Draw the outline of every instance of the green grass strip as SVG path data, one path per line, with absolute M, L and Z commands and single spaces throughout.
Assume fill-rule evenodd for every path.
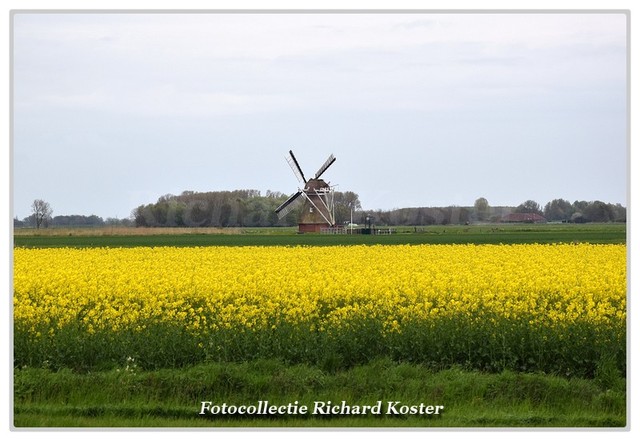
M 81 374 L 66 370 L 55 372 L 37 368 L 17 369 L 14 374 L 14 426 L 19 427 L 465 427 L 601 427 L 620 428 L 626 425 L 626 385 L 623 378 L 596 378 L 591 380 L 540 374 L 504 372 L 495 375 L 453 368 L 436 372 L 423 366 L 380 359 L 359 367 L 331 373 L 306 365 L 288 365 L 272 358 L 240 363 L 207 363 L 188 368 L 145 371 L 133 368 Z M 373 405 L 381 401 L 382 415 L 286 415 L 200 415 L 203 400 L 213 405 L 251 406 L 263 400 L 279 407 L 292 403 L 312 409 L 317 401 L 339 405 L 344 401 L 349 406 Z M 384 413 L 389 403 L 397 401 L 402 405 L 444 405 L 439 415 L 397 415 Z
M 308 246 L 369 245 L 382 244 L 386 245 L 409 244 L 514 244 L 537 243 L 569 243 L 573 242 L 594 243 L 613 243 L 622 244 L 626 242 L 626 224 L 596 224 L 580 225 L 576 224 L 506 225 L 497 224 L 478 226 L 463 226 L 455 225 L 412 228 L 406 227 L 394 228 L 396 234 L 380 235 L 341 235 L 280 233 L 278 235 L 267 229 L 238 234 L 187 234 L 97 235 L 14 235 L 14 245 L 18 247 L 133 247 L 144 246 L 148 247 L 169 246 L 191 247 L 198 246 Z M 159 234 L 163 230 L 158 228 Z

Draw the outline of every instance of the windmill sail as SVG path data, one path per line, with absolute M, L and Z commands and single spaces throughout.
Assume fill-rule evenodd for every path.
M 299 208 L 298 233 L 314 233 L 319 232 L 328 227 L 335 227 L 335 219 L 333 193 L 333 187 L 320 178 L 333 163 L 336 159 L 332 153 L 317 171 L 315 177 L 307 180 L 292 150 L 290 150 L 286 158 L 289 165 L 299 182 L 303 184 L 298 188 L 297 192 L 293 194 L 275 210 L 278 219 L 282 219 L 295 210 Z
M 318 179 L 333 163 L 336 159 L 332 153 L 329 157 L 316 173 L 315 178 L 313 179 Z
M 307 180 L 305 178 L 301 168 L 297 160 L 294 155 L 292 150 L 289 151 L 290 155 L 290 158 L 287 158 L 287 162 L 288 162 L 296 177 L 299 181 L 306 184 Z
M 294 209 L 301 203 L 304 198 L 302 193 L 303 192 L 299 191 L 287 199 L 284 203 L 279 206 L 275 211 L 279 219 L 281 219 Z

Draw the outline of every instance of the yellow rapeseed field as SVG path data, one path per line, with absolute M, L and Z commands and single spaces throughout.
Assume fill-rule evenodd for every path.
M 491 346 L 490 356 L 513 335 L 538 351 L 538 357 L 552 358 L 572 345 L 575 338 L 595 339 L 577 348 L 616 344 L 624 346 L 626 315 L 626 246 L 618 245 L 559 244 L 555 245 L 443 245 L 300 247 L 262 247 L 27 249 L 14 249 L 14 317 L 17 358 L 26 363 L 53 357 L 48 348 L 58 348 L 103 339 L 102 345 L 121 345 L 107 355 L 121 350 L 136 351 L 126 343 L 138 334 L 150 336 L 149 346 L 168 347 L 166 342 L 152 340 L 158 329 L 170 329 L 180 333 L 179 347 L 193 346 L 194 360 L 231 352 L 230 345 L 238 350 L 236 358 L 261 351 L 282 357 L 298 337 L 307 339 L 300 345 L 319 344 L 330 338 L 349 338 L 351 352 L 373 343 L 360 340 L 372 337 L 378 351 L 422 351 L 415 341 L 432 339 L 430 348 L 448 338 L 469 339 L 463 352 L 484 344 Z M 517 352 L 518 343 L 513 340 L 509 350 Z M 416 338 L 416 326 L 426 335 Z M 448 351 L 456 351 L 454 342 L 450 342 Z M 471 329 L 471 334 L 460 333 L 462 328 Z M 256 336 L 249 344 L 246 335 Z M 539 348 L 550 340 L 549 348 Z

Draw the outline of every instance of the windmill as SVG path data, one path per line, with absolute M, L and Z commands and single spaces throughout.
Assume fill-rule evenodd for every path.
M 299 223 L 299 232 L 319 232 L 322 228 L 335 226 L 335 220 L 333 204 L 333 188 L 320 177 L 333 163 L 336 159 L 332 154 L 318 170 L 312 179 L 307 180 L 299 164 L 292 151 L 290 149 L 287 161 L 297 179 L 303 186 L 275 210 L 280 220 L 282 218 L 301 204 L 304 203 Z

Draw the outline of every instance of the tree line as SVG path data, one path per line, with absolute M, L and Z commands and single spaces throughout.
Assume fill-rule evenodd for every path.
M 236 190 L 232 191 L 198 192 L 186 191 L 179 195 L 165 195 L 159 198 L 157 203 L 142 205 L 133 210 L 132 217 L 135 225 L 151 227 L 164 226 L 189 227 L 254 227 L 293 226 L 297 225 L 302 205 L 290 212 L 280 220 L 274 210 L 290 196 L 283 193 L 269 190 L 263 196 L 259 190 Z M 348 192 L 333 192 L 336 222 L 342 223 L 348 220 L 351 212 L 351 206 L 355 210 L 362 210 L 357 194 Z
M 127 227 L 134 226 L 134 222 L 129 218 L 122 219 L 109 217 L 105 219 L 96 215 L 62 215 L 46 217 L 39 222 L 37 216 L 33 214 L 22 219 L 22 220 L 15 218 L 13 222 L 15 228 L 33 228 L 62 227 L 93 227 L 116 226 L 123 226 Z
M 542 213 L 547 220 L 554 221 L 582 223 L 587 222 L 626 222 L 627 212 L 626 208 L 620 204 L 613 204 L 600 201 L 575 201 L 572 203 L 563 199 L 555 199 L 546 204 Z M 538 211 L 541 208 L 537 207 Z
M 13 222 L 14 228 L 36 227 L 36 229 L 50 227 L 90 227 L 113 226 L 132 226 L 133 222 L 129 219 L 106 218 L 106 220 L 99 216 L 93 215 L 63 215 L 53 216 L 53 209 L 49 203 L 41 199 L 35 199 L 31 206 L 31 214 L 23 219 L 14 218 Z
M 572 203 L 563 199 L 555 199 L 547 203 L 544 207 L 532 200 L 527 200 L 515 207 L 505 206 L 490 206 L 486 198 L 481 197 L 476 200 L 473 206 L 469 207 L 452 206 L 446 207 L 418 207 L 370 211 L 363 212 L 359 217 L 359 222 L 364 222 L 367 216 L 374 219 L 374 224 L 388 226 L 415 226 L 461 224 L 481 222 L 496 223 L 505 221 L 508 215 L 515 213 L 525 213 L 538 215 L 548 222 L 584 223 L 591 222 L 626 222 L 626 208 L 620 204 L 613 204 L 600 201 L 576 201 Z
M 94 215 L 66 215 L 52 216 L 53 211 L 49 204 L 39 199 L 32 204 L 32 214 L 22 220 L 14 219 L 14 227 L 91 227 L 110 226 L 183 227 L 255 227 L 296 226 L 300 214 L 301 206 L 280 220 L 274 210 L 290 196 L 269 190 L 263 195 L 259 190 L 236 190 L 204 192 L 185 191 L 179 195 L 168 194 L 160 197 L 156 202 L 137 206 L 128 219 L 104 218 Z M 493 206 L 483 197 L 477 198 L 473 206 L 425 207 L 400 208 L 388 210 L 363 210 L 357 194 L 349 191 L 334 193 L 335 218 L 337 224 L 355 223 L 360 224 L 372 223 L 381 226 L 419 226 L 474 223 L 479 222 L 501 222 L 508 215 L 514 213 L 531 213 L 544 217 L 545 221 L 578 223 L 595 222 L 626 222 L 626 208 L 620 204 L 613 204 L 600 201 L 576 201 L 572 203 L 564 199 L 554 199 L 543 206 L 530 199 L 515 207 Z

